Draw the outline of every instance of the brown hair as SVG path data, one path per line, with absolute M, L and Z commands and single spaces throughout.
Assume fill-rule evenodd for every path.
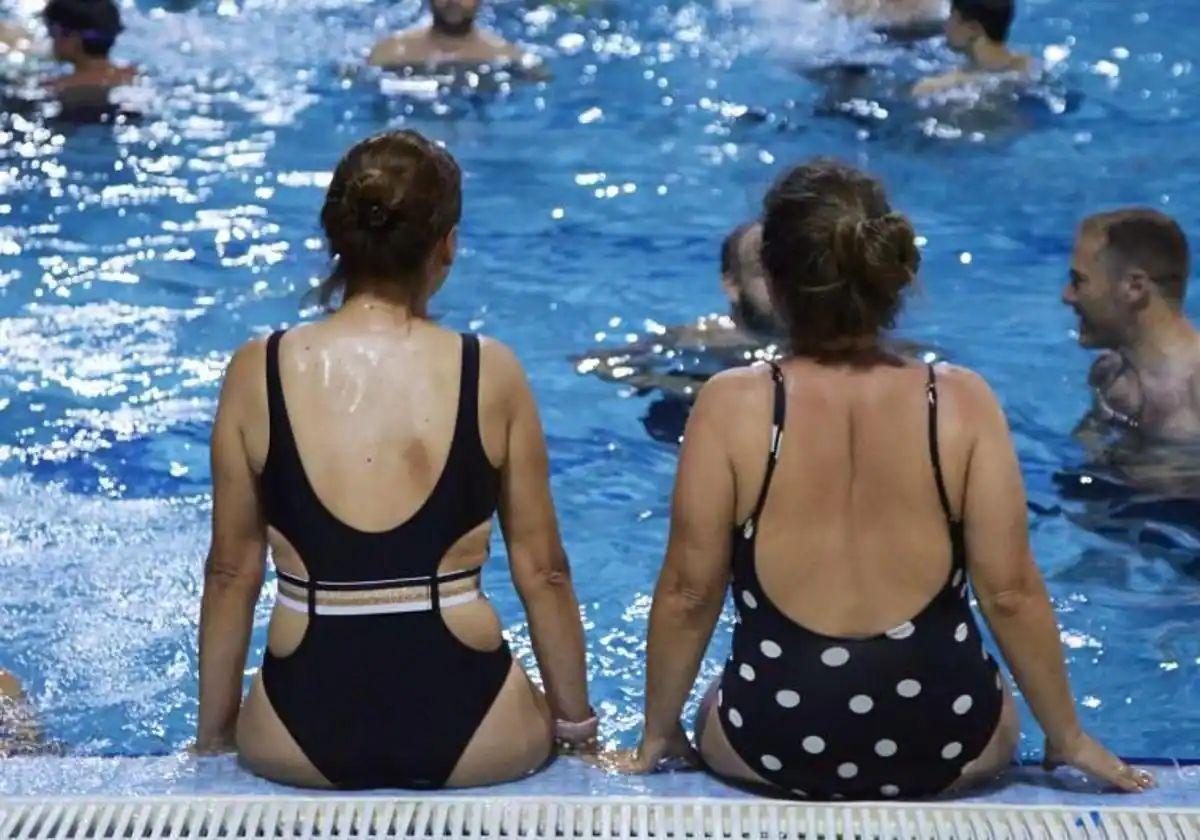
M 1134 207 L 1093 215 L 1084 220 L 1083 227 L 1087 232 L 1104 236 L 1106 254 L 1117 263 L 1119 272 L 1134 267 L 1144 271 L 1168 300 L 1181 306 L 1186 296 L 1188 276 L 1190 272 L 1190 258 L 1188 240 L 1180 227 L 1171 217 L 1151 208 Z
M 332 273 L 321 289 L 321 302 L 327 305 L 338 289 L 345 287 L 350 294 L 355 283 L 365 279 L 394 280 L 399 283 L 412 282 L 435 246 L 460 222 L 462 203 L 460 169 L 448 152 L 415 131 L 389 131 L 363 140 L 348 151 L 335 169 L 321 213 L 321 221 L 335 265 Z M 409 289 L 415 305 L 423 305 L 420 288 Z
M 769 278 L 772 300 L 790 329 L 793 353 L 814 355 L 835 350 L 844 340 L 873 335 L 893 326 L 901 304 L 901 291 L 914 281 L 920 260 L 913 228 L 905 216 L 892 210 L 878 181 L 854 168 L 831 160 L 817 159 L 788 171 L 773 185 L 764 202 L 762 259 Z

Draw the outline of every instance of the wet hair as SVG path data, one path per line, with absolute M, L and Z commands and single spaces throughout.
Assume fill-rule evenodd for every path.
M 952 8 L 964 21 L 978 23 L 990 40 L 1002 43 L 1006 42 L 1015 16 L 1015 0 L 952 0 Z
M 111 51 L 119 34 L 123 29 L 119 10 L 113 0 L 50 0 L 43 11 L 43 20 L 51 30 L 58 28 L 69 34 L 80 34 L 83 48 L 88 55 L 106 57 Z
M 739 268 L 738 264 L 739 260 L 738 251 L 742 238 L 758 224 L 757 220 L 743 223 L 731 231 L 724 239 L 721 246 L 720 262 L 722 274 L 732 274 L 736 276 Z
M 818 159 L 788 171 L 773 185 L 764 202 L 762 255 L 774 304 L 790 330 L 793 352 L 806 356 L 838 352 L 839 345 L 856 338 L 875 335 L 893 326 L 902 303 L 902 291 L 914 281 L 920 260 L 910 220 L 891 209 L 880 183 L 853 167 L 830 160 Z
M 1142 270 L 1171 302 L 1181 306 L 1186 296 L 1188 276 L 1190 272 L 1190 256 L 1187 238 L 1180 226 L 1170 217 L 1152 208 L 1134 207 L 1096 214 L 1084 220 L 1084 230 L 1104 237 L 1104 253 L 1117 267 L 1117 271 L 1122 272 L 1133 266 Z
M 352 293 L 355 282 L 367 279 L 409 283 L 418 282 L 413 276 L 422 268 L 436 244 L 449 234 L 462 217 L 461 170 L 448 152 L 413 130 L 383 132 L 359 143 L 346 154 L 335 169 L 321 213 L 321 221 L 335 265 L 332 274 L 321 288 L 320 301 L 327 306 L 339 288 Z M 420 304 L 420 288 L 412 288 L 413 304 Z

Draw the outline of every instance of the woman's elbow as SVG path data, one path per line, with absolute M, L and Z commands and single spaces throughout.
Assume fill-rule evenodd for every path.
M 685 621 L 706 620 L 715 613 L 719 612 L 724 602 L 725 591 L 724 586 L 699 585 L 677 577 L 673 577 L 663 580 L 655 594 L 655 607 L 660 608 Z
M 227 553 L 214 551 L 209 554 L 205 566 L 205 593 L 239 593 L 257 597 L 265 581 L 265 562 L 261 551 L 248 552 L 241 556 L 232 556 Z
M 520 595 L 525 599 L 549 596 L 557 598 L 573 593 L 573 583 L 569 565 L 563 552 L 560 550 L 543 560 L 514 564 L 514 583 Z

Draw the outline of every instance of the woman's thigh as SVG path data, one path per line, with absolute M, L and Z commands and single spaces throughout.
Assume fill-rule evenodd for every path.
M 447 787 L 462 787 L 492 784 L 508 781 L 528 775 L 546 763 L 553 749 L 553 725 L 548 705 L 542 692 L 533 685 L 519 664 L 514 661 L 507 677 L 494 702 L 465 749 L 447 783 Z
M 995 731 L 981 754 L 964 767 L 958 779 L 952 784 L 947 793 L 958 792 L 966 788 L 992 780 L 1006 771 L 1013 764 L 1020 733 L 1020 724 L 1018 710 L 1009 686 L 1005 684 L 1001 715 Z
M 725 734 L 720 720 L 717 699 L 721 679 L 719 675 L 710 686 L 701 705 L 697 718 L 696 729 L 696 736 L 700 753 L 708 769 L 717 775 L 729 779 L 754 783 L 774 787 L 758 774 L 736 753 Z
M 256 673 L 239 715 L 236 738 L 240 762 L 257 775 L 282 783 L 303 787 L 328 788 L 333 787 L 305 755 L 275 711 L 265 690 L 260 673 Z

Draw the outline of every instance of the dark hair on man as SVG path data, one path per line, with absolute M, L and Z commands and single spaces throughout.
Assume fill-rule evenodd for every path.
M 838 351 L 840 345 L 891 328 L 900 309 L 903 290 L 914 281 L 920 260 L 913 228 L 905 216 L 892 210 L 880 184 L 865 173 L 835 161 L 818 159 L 787 172 L 773 185 L 764 202 L 762 257 L 775 303 L 789 328 L 794 353 L 816 355 Z
M 1105 252 L 1117 272 L 1123 272 L 1135 267 L 1145 273 L 1169 301 L 1181 307 L 1186 296 L 1190 264 L 1189 244 L 1183 230 L 1172 218 L 1152 208 L 1134 207 L 1096 214 L 1085 219 L 1083 226 L 1086 231 L 1102 235 L 1105 240 Z
M 113 0 L 50 0 L 43 11 L 43 19 L 53 36 L 55 28 L 66 34 L 80 34 L 84 51 L 90 56 L 107 57 L 111 51 L 118 36 L 123 30 L 119 9 Z
M 978 23 L 990 40 L 1002 43 L 1006 42 L 1015 16 L 1015 0 L 952 0 L 952 8 L 964 21 Z
M 757 219 L 739 225 L 728 234 L 722 242 L 720 260 L 722 274 L 731 274 L 736 275 L 739 258 L 738 251 L 742 238 L 758 224 Z
M 459 222 L 462 208 L 461 173 L 456 161 L 443 148 L 412 130 L 384 132 L 361 142 L 348 151 L 334 171 L 321 214 L 321 221 L 336 268 L 322 289 L 321 302 L 328 304 L 335 292 L 343 286 L 351 293 L 356 282 L 366 279 L 393 281 L 399 283 L 411 282 L 434 248 Z M 410 289 L 414 305 L 424 305 L 417 297 L 421 289 Z

